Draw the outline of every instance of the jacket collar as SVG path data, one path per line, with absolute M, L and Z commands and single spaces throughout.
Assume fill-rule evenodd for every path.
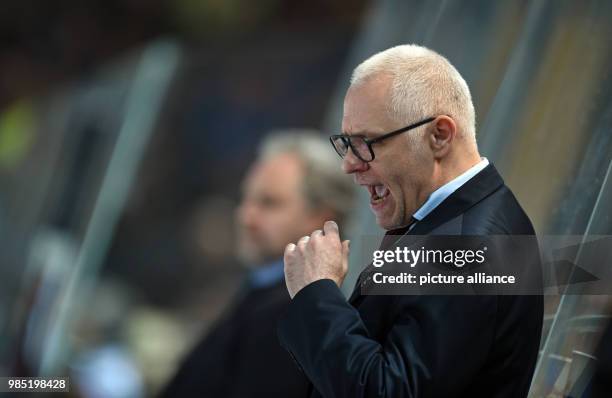
M 504 185 L 504 181 L 493 165 L 490 164 L 450 195 L 425 217 L 416 223 L 412 229 L 408 227 L 388 231 L 383 239 L 382 246 L 387 246 L 398 239 L 388 239 L 394 236 L 403 235 L 407 234 L 412 235 L 426 235 L 438 227 L 458 216 L 490 195 L 499 189 Z M 353 305 L 357 304 L 357 300 L 361 295 L 360 288 L 361 274 L 349 299 Z M 361 272 L 367 272 L 368 266 Z
M 493 165 L 490 164 L 450 195 L 422 220 L 416 223 L 414 227 L 406 233 L 412 235 L 425 235 L 446 222 L 458 216 L 496 191 L 504 185 L 504 181 Z

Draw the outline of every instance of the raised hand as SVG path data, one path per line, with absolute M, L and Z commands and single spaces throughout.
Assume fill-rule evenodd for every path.
M 323 279 L 331 279 L 340 287 L 347 273 L 348 269 L 349 240 L 341 241 L 338 226 L 334 221 L 326 221 L 322 230 L 316 230 L 309 236 L 305 236 L 298 240 L 297 244 L 291 243 L 285 248 L 284 257 L 284 264 L 285 280 L 291 299 L 303 288 L 312 282 Z

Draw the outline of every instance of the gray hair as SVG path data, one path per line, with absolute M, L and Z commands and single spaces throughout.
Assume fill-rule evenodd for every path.
M 331 145 L 321 135 L 317 130 L 307 129 L 285 129 L 270 132 L 259 147 L 259 156 L 260 160 L 287 153 L 295 154 L 301 161 L 305 170 L 303 184 L 303 192 L 307 203 L 311 209 L 326 209 L 330 211 L 337 217 L 335 221 L 342 227 L 348 222 L 355 203 L 355 187 L 350 177 L 343 173 L 341 167 L 341 160 L 334 151 Z
M 351 85 L 358 85 L 372 78 L 386 75 L 392 78 L 390 101 L 388 105 L 388 110 L 390 117 L 399 122 L 406 124 L 412 123 L 427 117 L 441 115 L 448 115 L 458 124 L 458 138 L 465 138 L 470 141 L 476 142 L 475 112 L 469 88 L 462 76 L 446 58 L 432 50 L 421 46 L 410 44 L 393 47 L 372 56 L 356 67 L 351 78 Z

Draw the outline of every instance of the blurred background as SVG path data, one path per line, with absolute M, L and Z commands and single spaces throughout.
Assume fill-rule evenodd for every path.
M 244 273 L 234 256 L 234 209 L 240 198 L 240 182 L 260 140 L 271 128 L 315 127 L 330 135 L 340 129 L 342 101 L 353 66 L 377 51 L 402 43 L 420 43 L 445 55 L 467 79 L 476 106 L 480 152 L 494 162 L 542 235 L 612 235 L 612 2 L 601 0 L 468 0 L 241 1 L 237 0 L 62 0 L 54 2 L 25 0 L 0 3 L 0 360 L 0 376 L 69 375 L 75 387 L 70 395 L 94 398 L 101 385 L 112 384 L 120 396 L 152 397 L 173 373 L 180 358 L 222 312 Z M 608 321 L 612 302 L 607 296 L 560 295 L 547 297 L 545 329 L 531 396 L 587 396 L 596 355 L 595 348 Z M 377 232 L 364 197 L 355 217 L 353 236 Z M 345 289 L 350 290 L 362 264 L 353 264 Z M 602 267 L 612 268 L 612 259 L 602 259 Z

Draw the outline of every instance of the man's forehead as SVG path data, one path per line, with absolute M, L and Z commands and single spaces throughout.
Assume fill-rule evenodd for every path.
M 360 83 L 356 86 L 351 86 L 347 92 L 345 98 L 343 111 L 342 132 L 351 135 L 359 134 L 369 136 L 384 132 L 393 126 L 388 114 L 388 109 L 390 98 L 388 94 L 388 83 L 378 80 L 373 80 Z
M 376 99 L 381 100 L 388 97 L 389 86 L 388 82 L 377 79 L 373 79 L 353 85 L 348 88 L 345 100 L 356 100 L 365 99 L 372 100 Z
M 243 188 L 253 183 L 262 183 L 267 182 L 276 185 L 280 185 L 287 184 L 299 178 L 302 173 L 302 165 L 298 156 L 292 153 L 288 152 L 273 155 L 259 160 L 251 166 L 243 182 Z

